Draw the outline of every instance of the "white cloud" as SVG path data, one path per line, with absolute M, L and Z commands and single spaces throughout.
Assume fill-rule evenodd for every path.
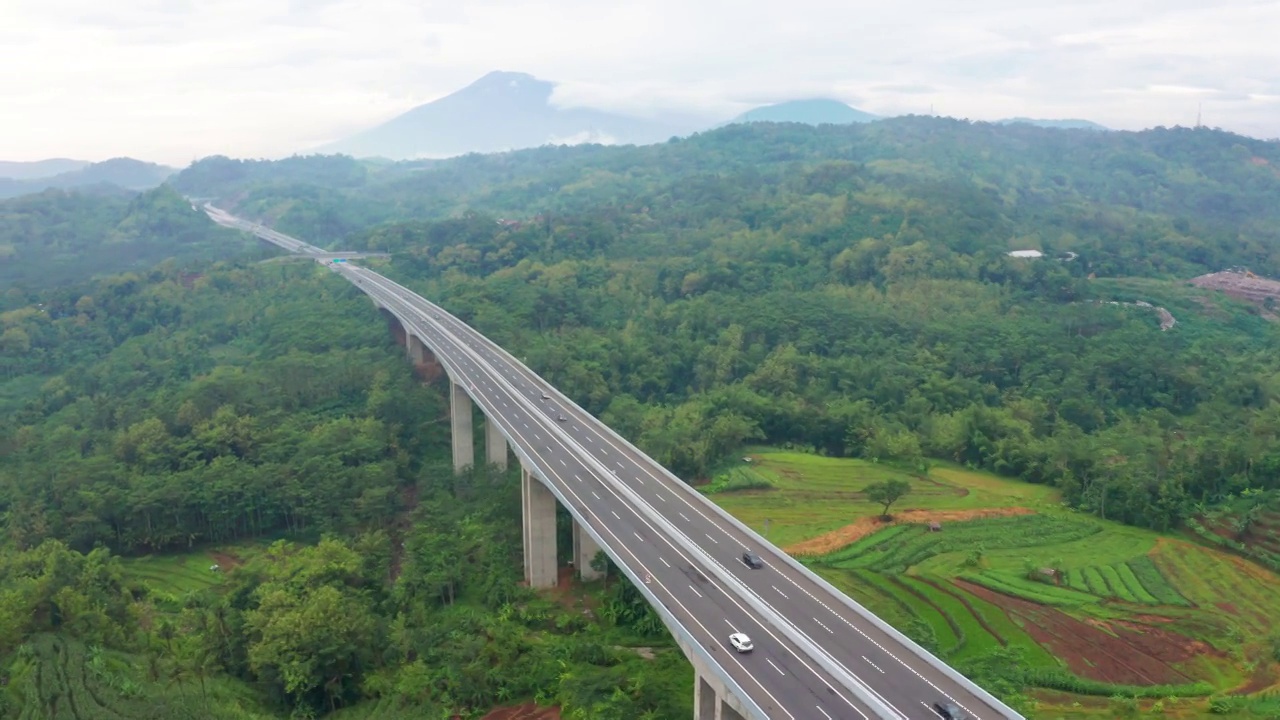
M 978 120 L 1010 116 L 1083 117 L 1121 128 L 1192 123 L 1202 102 L 1206 123 L 1266 137 L 1280 135 L 1280 51 L 1273 35 L 1280 22 L 1280 3 L 1233 0 L 1090 0 L 1068 3 L 1027 0 L 910 0 L 899 4 L 841 0 L 652 0 L 603 3 L 581 0 L 136 0 L 15 0 L 0 6 L 0 159 L 132 156 L 180 164 L 201 155 L 276 156 L 319 144 L 442 96 L 495 69 L 522 71 L 561 82 L 555 102 L 648 114 L 676 111 L 718 121 L 757 104 L 815 95 L 833 96 L 880 114 L 934 111 Z

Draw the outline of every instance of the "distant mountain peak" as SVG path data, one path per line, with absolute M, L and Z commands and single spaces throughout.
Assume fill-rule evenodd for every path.
M 756 108 L 738 116 L 730 123 L 771 122 L 794 122 L 812 125 L 831 124 L 845 124 L 875 121 L 878 116 L 856 109 L 841 101 L 829 98 L 810 98 L 788 101 Z
M 495 71 L 487 74 L 464 88 L 434 102 L 416 108 L 410 112 L 428 108 L 437 103 L 496 100 L 500 102 L 535 105 L 546 103 L 555 89 L 555 83 L 542 80 L 525 73 L 502 71 Z
M 692 131 L 673 122 L 652 121 L 584 108 L 558 108 L 549 103 L 556 84 L 525 73 L 494 70 L 454 93 L 414 108 L 376 127 L 319 148 L 318 152 L 347 154 L 357 157 L 381 157 L 397 159 L 450 157 L 471 152 L 494 152 L 552 144 L 612 141 L 623 143 L 649 143 L 665 141 L 674 135 Z
M 522 84 L 536 83 L 541 84 L 552 84 L 545 81 L 540 80 L 534 76 L 526 73 L 507 71 L 492 71 L 470 84 L 467 88 L 488 87 L 506 87 L 515 88 Z

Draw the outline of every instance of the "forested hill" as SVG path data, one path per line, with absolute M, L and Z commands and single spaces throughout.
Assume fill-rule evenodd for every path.
M 298 158 L 278 163 L 244 162 L 217 157 L 198 162 L 171 181 L 185 193 L 222 197 L 243 211 L 318 242 L 336 245 L 375 221 L 451 217 L 472 209 L 526 221 L 537 214 L 590 213 L 616 236 L 636 224 L 678 229 L 682 240 L 701 226 L 715 232 L 783 226 L 787 212 L 810 214 L 805 235 L 838 248 L 889 231 L 964 254 L 1029 248 L 1087 254 L 1097 275 L 1194 275 L 1239 263 L 1266 274 L 1280 274 L 1280 145 L 1207 129 L 1159 129 L 1136 133 L 1109 133 L 911 117 L 847 126 L 737 125 L 656 146 L 548 148 L 443 161 L 375 165 L 337 157 Z M 824 198 L 849 197 L 840 209 L 826 204 Z
M 1154 527 L 1174 527 L 1197 511 L 1246 489 L 1280 489 L 1280 456 L 1274 452 L 1278 331 L 1259 310 L 1176 281 L 1234 264 L 1280 275 L 1280 146 L 1200 128 L 1108 133 L 909 118 L 846 127 L 736 126 L 655 147 L 545 149 L 414 166 L 365 166 L 363 181 L 300 187 L 308 162 L 331 169 L 351 161 L 338 158 L 296 159 L 289 166 L 210 161 L 185 171 L 180 184 L 219 169 L 242 208 L 305 236 L 397 253 L 389 272 L 417 286 L 516 351 L 660 460 L 690 479 L 708 474 L 746 440 L 798 444 L 826 452 L 913 463 L 943 458 L 1062 487 L 1069 501 L 1098 515 Z M 1013 249 L 1042 249 L 1041 261 L 1007 257 Z M 1178 324 L 1163 330 L 1161 316 L 1138 301 L 1165 308 Z
M 234 232 L 220 228 L 167 185 L 139 194 L 121 190 L 105 190 L 95 193 L 52 190 L 0 202 L 0 284 L 8 290 L 0 302 L 9 308 L 26 302 L 35 290 L 133 269 L 145 269 L 167 258 L 183 260 L 231 258 L 257 245 Z

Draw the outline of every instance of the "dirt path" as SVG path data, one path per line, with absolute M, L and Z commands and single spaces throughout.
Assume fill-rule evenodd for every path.
M 399 576 L 403 562 L 404 548 L 404 537 L 411 526 L 413 514 L 419 503 L 419 489 L 416 483 L 401 488 L 400 497 L 402 509 L 395 517 L 389 527 L 389 533 L 391 545 L 391 553 L 389 565 L 389 582 L 394 583 Z
M 484 716 L 481 720 L 561 720 L 560 708 L 540 708 L 535 704 L 531 702 L 520 705 L 495 709 Z
M 243 564 L 243 560 L 235 556 L 229 554 L 223 551 L 212 551 L 208 554 L 219 566 L 224 572 L 229 571 Z
M 1034 510 L 1023 507 L 1007 507 L 964 510 L 932 510 L 910 509 L 895 513 L 892 521 L 886 523 L 881 521 L 878 516 L 868 516 L 860 518 L 853 523 L 834 531 L 792 545 L 783 549 L 790 555 L 823 555 L 844 547 L 878 530 L 897 524 L 926 524 L 932 522 L 946 523 L 989 518 L 1034 514 Z

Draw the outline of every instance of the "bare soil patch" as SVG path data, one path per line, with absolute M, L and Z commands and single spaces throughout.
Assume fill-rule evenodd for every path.
M 1034 510 L 1022 507 L 1005 507 L 962 510 L 937 510 L 909 509 L 894 513 L 892 521 L 882 522 L 878 516 L 865 516 L 849 525 L 813 538 L 793 544 L 784 550 L 792 555 L 823 555 L 847 546 L 876 531 L 897 524 L 925 524 L 936 522 L 943 524 L 945 533 L 945 523 L 999 517 L 1006 517 L 1033 514 Z
M 235 556 L 222 551 L 212 551 L 208 554 L 220 567 L 224 572 L 229 571 L 243 564 L 243 560 Z
M 561 720 L 560 708 L 540 708 L 535 704 L 531 702 L 519 705 L 495 709 L 484 716 L 481 720 Z
M 1270 297 L 1273 301 L 1280 298 L 1280 282 L 1255 275 L 1247 270 L 1234 269 L 1225 271 L 1203 275 L 1193 278 L 1189 282 L 1197 287 L 1220 291 L 1229 296 L 1244 300 L 1260 306 Z
M 1256 664 L 1254 671 L 1245 683 L 1231 691 L 1234 695 L 1250 695 L 1262 692 L 1275 687 L 1280 680 L 1277 676 L 1274 664 L 1264 659 Z
M 1187 683 L 1193 680 L 1170 664 L 1185 661 L 1197 655 L 1216 652 L 1206 644 L 1154 626 L 1131 622 L 1080 621 L 1056 609 L 998 593 L 958 578 L 954 583 L 966 591 L 999 607 L 1024 628 L 1032 638 L 1066 663 L 1071 672 L 1080 677 L 1110 683 L 1138 686 Z

